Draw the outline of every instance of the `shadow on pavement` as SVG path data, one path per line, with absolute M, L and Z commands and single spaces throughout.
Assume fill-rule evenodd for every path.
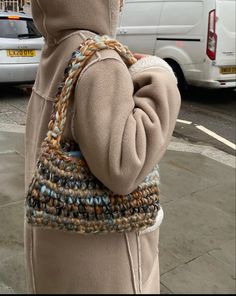
M 236 89 L 209 89 L 197 87 L 190 87 L 185 91 L 181 93 L 182 97 L 182 99 L 190 101 L 196 101 L 203 104 L 223 104 L 221 103 L 227 104 L 231 104 L 231 103 L 236 101 Z
M 24 97 L 31 94 L 32 88 L 33 85 L 28 85 L 29 84 L 25 85 L 21 85 L 17 86 L 9 85 L 0 85 L 0 99 L 3 98 L 10 97 L 19 98 Z

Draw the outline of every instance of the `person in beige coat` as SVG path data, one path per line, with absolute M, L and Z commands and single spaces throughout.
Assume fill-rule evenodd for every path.
M 110 50 L 102 50 L 96 54 L 83 70 L 77 82 L 73 98 L 70 103 L 65 132 L 65 136 L 78 142 L 92 173 L 112 191 L 119 194 L 129 194 L 143 181 L 145 177 L 162 158 L 171 139 L 180 106 L 180 96 L 174 74 L 166 62 L 157 57 L 149 56 L 140 59 L 128 69 L 117 52 Z M 160 281 L 158 247 L 159 228 L 163 217 L 163 210 L 160 209 L 154 226 L 144 231 L 123 233 L 113 233 L 102 235 L 86 235 L 33 227 L 25 221 L 25 240 L 26 270 L 29 293 L 70 294 L 103 294 L 107 293 L 116 294 L 156 294 L 160 293 Z M 120 0 L 32 0 L 32 13 L 36 26 L 45 38 L 45 42 L 37 75 L 27 110 L 26 139 L 26 160 L 25 185 L 27 189 L 33 175 L 41 144 L 46 135 L 55 96 L 72 53 L 84 40 L 97 34 L 115 37 L 120 7 Z

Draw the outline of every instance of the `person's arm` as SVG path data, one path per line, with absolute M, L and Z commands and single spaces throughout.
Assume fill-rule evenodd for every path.
M 88 68 L 80 78 L 75 89 L 75 114 L 73 122 L 73 133 L 89 166 L 92 173 L 113 192 L 119 194 L 127 194 L 136 189 L 146 176 L 161 159 L 164 154 L 172 136 L 180 106 L 180 96 L 173 71 L 161 66 L 159 62 L 152 58 L 143 58 L 130 68 L 130 73 L 124 64 L 114 59 L 108 59 L 97 62 Z

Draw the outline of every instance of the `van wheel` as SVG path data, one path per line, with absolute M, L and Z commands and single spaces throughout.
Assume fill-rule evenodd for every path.
M 168 59 L 166 59 L 166 61 L 171 67 L 177 79 L 178 83 L 178 87 L 180 91 L 186 91 L 188 87 L 187 88 L 187 83 L 185 79 L 184 75 L 180 67 L 175 61 Z

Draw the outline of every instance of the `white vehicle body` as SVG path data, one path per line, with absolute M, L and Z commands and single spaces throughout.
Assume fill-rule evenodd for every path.
M 34 82 L 38 67 L 41 54 L 41 50 L 44 43 L 44 40 L 33 24 L 32 16 L 20 13 L 8 12 L 0 12 L 0 79 L 0 83 L 14 83 L 12 84 L 30 83 Z
M 167 0 L 127 0 L 120 16 L 120 24 L 117 33 L 117 39 L 128 46 L 131 50 L 140 53 L 144 53 L 158 56 L 166 60 L 173 68 L 180 84 L 186 82 L 190 85 L 212 88 L 221 88 L 236 87 L 236 59 L 235 48 L 236 44 L 235 33 L 236 26 L 235 22 L 236 6 L 235 0 Z

